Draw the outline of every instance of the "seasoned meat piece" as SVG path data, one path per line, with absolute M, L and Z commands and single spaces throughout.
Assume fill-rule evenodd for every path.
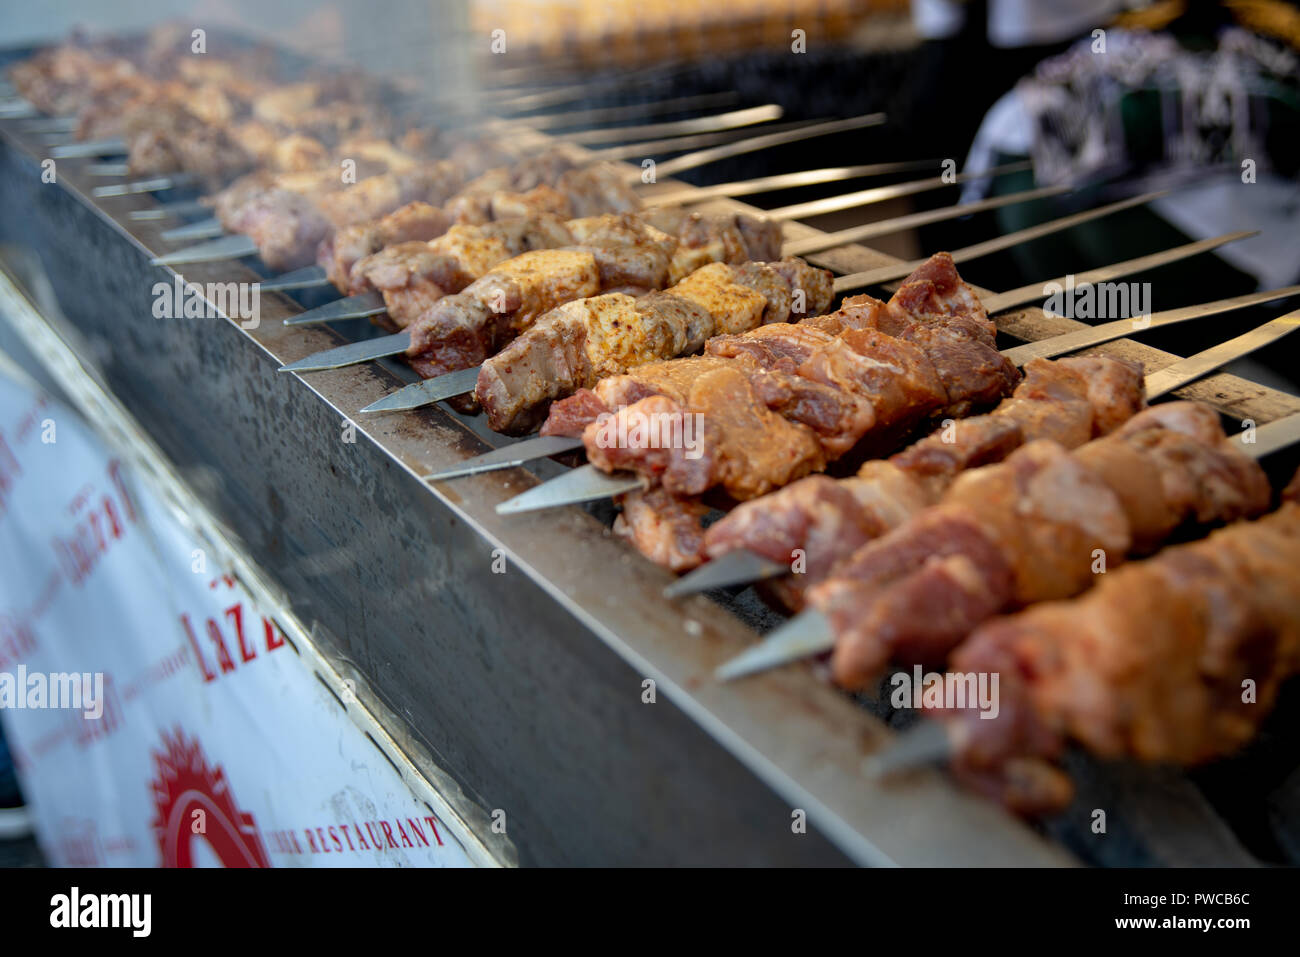
M 589 425 L 583 435 L 589 461 L 607 471 L 631 469 L 658 481 L 672 495 L 698 495 L 717 485 L 737 500 L 752 498 L 824 466 L 825 458 L 820 444 L 810 431 L 771 412 L 756 394 L 749 376 L 733 364 L 716 361 L 711 367 L 702 368 L 677 401 L 665 395 L 652 396 L 622 408 L 604 421 Z M 681 441 L 656 441 L 657 436 L 681 437 Z
M 485 192 L 464 191 L 446 203 L 447 212 L 460 224 L 481 224 L 509 217 L 524 217 L 547 214 L 570 220 L 573 215 L 573 208 L 569 196 L 552 187 L 542 184 L 524 192 L 501 190 L 489 193 Z
M 870 401 L 876 413 L 871 425 L 873 445 L 878 448 L 892 445 L 927 415 L 943 407 L 948 401 L 948 392 L 923 350 L 914 345 L 873 330 L 849 330 L 817 351 L 799 367 L 798 375 Z M 854 436 L 853 443 L 864 436 Z
M 411 324 L 412 344 L 407 354 L 412 366 L 426 378 L 478 364 L 542 315 L 564 302 L 593 295 L 599 290 L 599 272 L 592 255 L 569 250 L 540 250 L 522 254 L 486 273 L 457 295 L 445 297 Z
M 805 560 L 799 575 L 819 581 L 829 572 L 840 552 L 853 553 L 858 547 L 892 529 L 935 500 L 924 484 L 893 464 L 877 460 L 866 463 L 856 477 L 838 481 L 824 475 L 809 476 L 763 498 L 743 503 L 709 529 L 705 541 L 708 555 L 715 558 L 735 548 L 744 548 L 777 562 L 793 563 L 797 549 Z
M 972 316 L 984 322 L 988 321 L 987 314 L 974 290 L 959 277 L 951 256 L 947 253 L 937 253 L 911 273 L 890 300 L 890 305 L 912 316 L 932 314 Z
M 246 206 L 252 203 L 264 201 L 265 195 L 278 190 L 300 194 L 329 188 L 339 181 L 333 172 L 279 176 L 267 170 L 260 170 L 238 178 L 206 202 L 212 206 L 216 217 L 227 232 L 240 232 L 240 220 L 244 215 Z
M 653 293 L 638 298 L 619 293 L 579 300 L 560 306 L 483 365 L 475 392 L 489 417 L 490 427 L 508 434 L 524 434 L 543 418 L 553 399 L 594 383 L 599 379 L 644 363 L 648 358 L 681 352 L 691 325 L 710 322 L 708 314 L 689 301 L 664 293 Z
M 255 156 L 274 169 L 282 171 L 310 171 L 320 169 L 328 165 L 330 157 L 328 150 L 319 140 L 299 133 L 295 133 L 277 139 L 268 151 L 260 154 L 248 149 L 250 155 Z M 240 137 L 241 146 L 245 141 Z
M 793 373 L 819 349 L 828 345 L 835 336 L 817 329 L 813 324 L 815 319 L 796 324 L 784 323 L 772 323 L 742 334 L 720 335 L 711 339 L 705 346 L 707 354 L 723 358 L 741 358 L 759 368 Z
M 1123 500 L 1131 523 L 1134 555 L 1153 551 L 1187 520 L 1202 525 L 1235 520 L 1263 512 L 1271 498 L 1271 488 L 1258 464 L 1224 443 L 1217 413 L 1208 407 L 1190 403 L 1176 403 L 1184 408 L 1177 421 L 1169 413 L 1153 415 L 1154 409 L 1137 415 L 1116 436 L 1123 441 L 1091 443 L 1074 452 L 1076 457 L 1104 479 Z M 1120 445 L 1127 451 L 1120 454 L 1113 450 Z
M 979 524 L 997 543 L 1015 573 L 1009 602 L 1013 606 L 1076 593 L 1091 584 L 1096 548 L 1119 562 L 1132 545 L 1131 528 L 1120 499 L 1105 481 L 1055 442 L 1035 441 L 1020 448 L 1002 464 L 965 472 L 955 480 L 943 502 L 975 512 Z
M 633 492 L 620 497 L 621 512 L 614 524 L 614 533 L 630 541 L 641 553 L 660 565 L 680 572 L 695 567 L 701 561 L 702 545 L 702 520 L 709 509 L 695 501 L 676 498 L 659 487 L 645 492 Z
M 828 458 L 837 458 L 847 453 L 878 424 L 876 408 L 870 400 L 856 394 L 800 376 L 779 371 L 751 370 L 750 374 L 756 393 L 770 409 L 791 422 L 805 426 L 816 434 Z
M 845 299 L 838 310 L 831 314 L 805 319 L 801 324 L 804 328 L 814 329 L 828 336 L 837 336 L 849 329 L 879 329 L 888 314 L 888 305 L 865 294 Z
M 405 328 L 418 316 L 429 309 L 444 296 L 465 289 L 476 277 L 467 273 L 458 259 L 436 251 L 430 243 L 416 241 L 389 246 L 378 253 L 363 258 L 353 268 L 352 286 L 357 289 L 372 288 L 381 292 L 390 319 L 397 328 Z
M 919 481 L 934 489 L 937 497 L 962 471 L 1001 461 L 1031 438 L 1018 419 L 1001 411 L 1012 399 L 1008 399 L 992 413 L 957 420 L 944 424 L 940 429 L 892 456 L 890 462 L 914 476 Z
M 667 282 L 670 257 L 658 243 L 595 242 L 575 244 L 572 248 L 589 253 L 596 259 L 601 275 L 602 289 L 619 290 L 635 294 L 663 288 Z
M 1009 417 L 1019 423 L 1027 436 L 1055 441 L 1068 448 L 1078 447 L 1095 436 L 1102 434 L 1098 426 L 1098 408 L 1094 405 L 1088 368 L 1082 367 L 1073 359 L 1055 360 L 1034 359 L 1025 365 L 1025 379 L 1010 398 L 999 405 L 996 415 Z M 1134 391 L 1130 386 L 1129 398 L 1119 406 L 1116 415 L 1140 407 L 1141 390 Z
M 938 505 L 920 512 L 914 519 L 860 548 L 846 565 L 807 593 L 811 604 L 828 619 L 838 639 L 831 661 L 835 681 L 846 688 L 865 688 L 891 658 L 925 664 L 940 664 L 953 644 L 951 631 L 985 620 L 1005 605 L 1007 593 L 1014 588 L 1014 570 L 1005 559 L 999 544 L 967 509 Z
M 312 260 L 312 253 L 331 230 L 331 224 L 321 216 L 314 202 L 301 194 L 284 189 L 276 188 L 259 192 L 240 206 L 237 215 L 230 216 L 225 225 L 229 231 L 246 234 L 257 246 L 263 262 L 274 272 L 282 272 L 308 265 Z
M 427 191 L 420 188 L 423 184 L 417 177 L 406 174 L 385 174 L 363 178 L 346 188 L 321 196 L 317 200 L 321 214 L 336 228 L 374 219 L 391 212 L 407 202 L 427 198 Z
M 1300 506 L 1285 504 L 1275 513 L 1256 522 L 1234 524 L 1200 541 L 1176 547 L 1103 576 L 1095 589 L 1078 599 L 1041 604 L 1013 616 L 996 619 L 979 628 L 953 656 L 951 667 L 957 671 L 1000 674 L 998 718 L 984 721 L 972 710 L 937 712 L 947 722 L 955 749 L 954 769 L 962 780 L 1021 814 L 1036 814 L 1062 809 L 1072 797 L 1072 784 L 1056 763 L 1071 740 L 1101 758 L 1193 765 L 1229 754 L 1250 739 L 1275 702 L 1283 682 L 1300 668 Z M 1244 700 L 1241 687 L 1248 678 L 1256 694 Z
M 781 223 L 742 214 L 707 214 L 688 211 L 679 207 L 652 207 L 643 213 L 647 221 L 667 233 L 679 237 L 682 247 L 674 267 L 675 279 L 686 275 L 708 262 L 776 261 L 780 259 L 782 242 Z
M 751 256 L 753 260 L 763 262 L 784 278 L 791 291 L 790 321 L 802 321 L 821 314 L 830 307 L 835 298 L 832 273 L 828 270 L 811 267 L 802 260 L 794 257 L 771 261 L 762 256 Z
M 948 324 L 915 322 L 898 332 L 897 338 L 921 348 L 946 390 L 946 400 L 939 413 L 949 416 L 966 416 L 973 410 L 991 406 L 1009 394 L 1019 379 L 1019 374 L 1013 365 L 991 346 Z M 863 333 L 847 333 L 845 338 L 850 339 Z
M 352 225 L 336 231 L 321 244 L 316 260 L 325 270 L 330 281 L 343 293 L 355 295 L 368 289 L 364 275 L 352 279 L 352 269 L 360 260 L 387 247 L 413 241 L 429 241 L 445 233 L 450 225 L 450 220 L 440 208 L 427 203 L 417 201 L 406 205 L 375 222 Z
M 625 170 L 610 163 L 599 163 L 569 170 L 559 175 L 549 176 L 540 182 L 555 183 L 558 190 L 569 197 L 574 217 L 585 217 L 611 213 L 625 213 L 638 211 L 641 207 L 639 196 L 628 182 Z M 560 162 L 571 162 L 565 158 Z
M 548 416 L 540 431 L 541 435 L 558 435 L 580 438 L 588 425 L 598 419 L 600 415 L 612 412 L 609 408 L 592 389 L 581 388 L 570 397 L 551 406 Z
M 651 293 L 634 300 L 630 296 L 609 295 L 584 303 L 569 304 L 544 319 L 483 366 L 476 392 L 494 430 L 524 432 L 540 420 L 551 401 L 598 380 L 644 366 L 651 361 L 697 350 L 713 332 L 787 316 L 791 297 L 790 280 L 815 285 L 823 271 L 797 261 L 782 263 L 781 270 L 757 263 L 735 267 L 715 262 L 663 293 Z M 808 392 L 816 387 L 802 380 L 794 386 L 774 380 L 761 386 L 761 395 L 775 407 L 780 403 L 794 408 L 793 392 Z

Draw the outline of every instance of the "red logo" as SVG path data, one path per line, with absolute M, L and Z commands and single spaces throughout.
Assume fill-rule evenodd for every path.
M 174 735 L 163 732 L 164 751 L 153 753 L 156 777 L 151 783 L 157 815 L 152 824 L 165 867 L 193 867 L 196 842 L 203 841 L 225 867 L 270 867 L 271 863 L 258 834 L 252 815 L 240 811 L 235 803 L 222 769 L 218 766 L 209 769 L 197 739 L 188 740 L 178 728 Z

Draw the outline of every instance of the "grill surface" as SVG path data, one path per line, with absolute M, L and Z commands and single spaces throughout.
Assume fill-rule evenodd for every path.
M 774 618 L 747 590 L 721 604 L 704 596 L 673 605 L 658 597 L 670 577 L 612 538 L 600 508 L 499 517 L 492 507 L 560 468 L 553 462 L 428 486 L 417 478 L 505 440 L 442 409 L 355 419 L 355 442 L 346 441 L 348 417 L 412 375 L 399 365 L 361 366 L 297 377 L 277 373 L 280 364 L 365 334 L 366 325 L 284 328 L 279 320 L 302 309 L 285 295 L 263 295 L 261 327 L 249 331 L 225 320 L 152 318 L 153 285 L 174 273 L 148 264 L 168 223 L 133 222 L 125 214 L 156 202 L 147 196 L 92 200 L 84 161 L 59 161 L 57 186 L 40 182 L 42 147 L 0 120 L 0 240 L 36 248 L 69 323 L 55 328 L 152 435 L 188 483 L 284 592 L 284 603 L 312 631 L 320 648 L 380 698 L 416 761 L 448 773 L 485 815 L 501 808 L 521 863 L 901 864 L 1242 863 L 1252 860 L 1221 814 L 1231 803 L 1218 768 L 1194 776 L 1148 769 L 1098 769 L 1081 759 L 1080 801 L 1038 833 L 929 770 L 881 786 L 860 774 L 862 759 L 889 742 L 889 728 L 909 718 L 839 694 L 805 665 L 722 687 L 708 676 Z M 1296 750 L 1273 732 L 1230 766 L 1250 777 L 1250 797 L 1236 796 L 1237 822 L 1257 857 L 1297 860 L 1297 809 Z M 1178 393 L 1261 423 L 1300 410 L 1300 399 L 1230 376 L 1217 374 Z M 1080 326 L 1032 309 L 998 321 L 1007 333 L 1030 340 Z M 810 259 L 844 272 L 892 261 L 880 253 L 854 246 Z M 195 283 L 257 280 L 242 263 L 184 266 L 184 278 Z M 1097 350 L 1162 367 L 1177 358 L 1124 340 Z M 1090 834 L 1090 811 L 1107 807 L 1111 836 Z M 793 809 L 808 812 L 808 834 L 792 832 Z M 656 704 L 643 703 L 645 680 L 655 681 Z M 788 224 L 792 239 L 815 233 L 806 226 Z M 1267 727 L 1283 726 L 1286 708 Z

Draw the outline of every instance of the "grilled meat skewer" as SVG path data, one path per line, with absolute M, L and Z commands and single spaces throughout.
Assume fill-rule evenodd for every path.
M 394 250 L 398 244 L 447 236 L 446 241 L 478 265 L 477 274 L 513 255 L 536 248 L 565 245 L 578 241 L 571 231 L 556 227 L 556 220 L 584 219 L 608 213 L 632 212 L 640 206 L 635 197 L 606 167 L 574 168 L 570 166 L 555 176 L 555 187 L 533 181 L 533 175 L 508 177 L 509 170 L 494 171 L 463 188 L 441 208 L 426 202 L 412 202 L 377 220 L 348 225 L 329 234 L 317 249 L 317 261 L 334 285 L 349 296 L 377 287 L 370 277 L 375 264 L 401 260 L 420 253 L 416 247 Z M 665 231 L 678 235 L 685 234 L 685 226 Z M 667 216 L 657 216 L 651 221 L 669 223 Z M 504 180 L 504 188 L 494 188 Z
M 1010 392 L 1020 375 L 993 347 L 993 328 L 973 292 L 958 277 L 950 259 L 941 253 L 915 272 L 887 304 L 857 296 L 831 316 L 761 327 L 753 332 L 710 340 L 704 357 L 655 363 L 602 382 L 552 406 L 543 434 L 583 436 L 590 461 L 601 469 L 631 468 L 655 479 L 668 494 L 698 496 L 717 485 L 742 502 L 790 482 L 857 448 L 892 444 L 930 415 L 990 405 Z M 689 459 L 683 449 L 601 448 L 598 420 L 602 415 L 625 418 L 702 414 L 706 438 L 703 456 Z M 740 415 L 749 419 L 743 432 L 735 428 Z M 770 431 L 759 438 L 760 422 Z
M 789 568 L 796 553 L 804 559 L 800 573 L 785 576 L 768 584 L 781 606 L 796 610 L 802 608 L 805 591 L 825 578 L 836 564 L 852 555 L 857 548 L 882 535 L 934 503 L 963 471 L 999 461 L 1030 441 L 1049 438 L 1070 449 L 1112 431 L 1144 407 L 1142 370 L 1133 363 L 1104 357 L 1068 357 L 1055 360 L 1035 359 L 1025 365 L 1024 378 L 1012 394 L 988 414 L 954 420 L 887 459 L 867 461 L 853 477 L 838 480 L 824 475 L 810 476 L 762 498 L 743 503 L 708 528 L 703 537 L 703 550 L 712 561 L 742 548 Z
M 1207 526 L 1262 514 L 1272 495 L 1260 465 L 1225 440 L 1216 412 L 1194 402 L 1158 405 L 1135 416 L 1111 434 L 1071 451 L 1047 439 L 1023 445 L 1003 462 L 961 473 L 940 500 L 883 536 L 861 547 L 823 582 L 808 591 L 808 604 L 827 620 L 837 638 L 831 664 L 835 682 L 851 689 L 865 686 L 890 659 L 904 664 L 941 662 L 981 622 L 1000 612 L 1081 593 L 1095 582 L 1099 560 L 1107 571 L 1131 555 L 1148 554 L 1185 525 Z
M 525 257 L 520 257 L 472 284 L 461 294 L 445 297 L 412 325 L 408 360 L 421 375 L 432 376 L 477 365 L 530 326 L 547 310 L 518 312 L 513 303 L 526 299 L 510 290 L 512 265 Z M 738 266 L 716 263 L 696 271 L 666 292 L 655 318 L 661 332 L 698 340 L 709 329 L 761 322 L 764 316 L 788 316 L 790 277 L 828 288 L 830 276 L 796 261 L 777 266 L 757 263 Z M 531 257 L 585 257 L 597 276 L 595 289 L 554 303 L 550 308 L 595 296 L 600 289 L 656 289 L 665 285 L 671 261 L 664 250 L 657 251 L 615 243 L 603 249 L 593 244 L 589 247 L 524 254 Z M 616 317 L 603 331 L 612 350 L 634 349 L 646 327 L 620 328 Z M 812 303 L 813 307 L 830 305 L 828 292 Z M 739 300 L 750 308 L 736 315 L 734 307 Z M 574 311 L 590 309 L 590 303 L 578 303 Z
M 214 199 L 216 217 L 227 232 L 247 235 L 266 265 L 279 272 L 318 262 L 341 288 L 349 287 L 352 268 L 361 259 L 384 249 L 389 240 L 400 237 L 406 240 L 433 239 L 454 224 L 481 225 L 501 219 L 546 213 L 564 218 L 634 210 L 640 205 L 634 194 L 605 167 L 575 168 L 570 160 L 552 153 L 539 161 L 484 175 L 465 186 L 461 168 L 451 160 L 414 164 L 339 189 L 337 171 L 332 176 L 254 177 L 237 183 Z M 538 170 L 557 170 L 554 187 L 536 181 Z
M 999 715 L 989 721 L 968 710 L 931 712 L 947 726 L 954 770 L 960 779 L 1021 814 L 1040 814 L 1065 808 L 1073 794 L 1073 784 L 1057 763 L 1070 741 L 1101 758 L 1194 765 L 1231 754 L 1251 739 L 1276 702 L 1282 684 L 1300 668 L 1300 484 L 1294 479 L 1279 510 L 1265 517 L 1218 530 L 1202 541 L 1176 546 L 1102 576 L 1096 586 L 1079 598 L 1044 603 L 980 626 L 953 655 L 950 667 L 960 673 L 999 674 Z M 1245 696 L 1246 681 L 1252 682 L 1254 696 Z
M 794 259 L 729 265 L 721 261 L 699 269 L 666 290 L 635 296 L 627 290 L 569 303 L 553 311 L 480 366 L 475 392 L 493 429 L 508 434 L 530 433 L 547 414 L 551 401 L 658 359 L 698 352 L 708 338 L 818 314 L 828 308 L 833 298 L 830 274 Z M 681 269 L 673 262 L 669 279 Z

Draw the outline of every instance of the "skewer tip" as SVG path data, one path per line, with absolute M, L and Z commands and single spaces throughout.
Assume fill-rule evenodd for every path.
M 497 514 L 510 514 L 584 503 L 608 498 L 645 488 L 645 479 L 631 473 L 607 473 L 587 464 L 533 488 L 497 505 Z
M 896 775 L 946 761 L 952 754 L 952 744 L 945 725 L 941 721 L 924 720 L 911 730 L 900 734 L 890 746 L 881 752 L 865 759 L 862 766 L 863 774 L 870 780 L 879 782 Z
M 800 659 L 832 650 L 834 646 L 834 634 L 829 621 L 818 611 L 805 610 L 769 634 L 765 639 L 718 667 L 714 673 L 716 680 L 726 682 L 790 663 Z
M 441 481 L 522 465 L 531 461 L 583 448 L 583 441 L 579 438 L 560 436 L 536 436 L 517 443 L 510 444 L 467 460 L 460 464 L 423 477 L 428 481 Z
M 743 585 L 789 573 L 790 569 L 788 565 L 771 561 L 748 550 L 738 550 L 726 554 L 695 569 L 665 588 L 663 592 L 665 598 L 671 599 L 733 585 Z

